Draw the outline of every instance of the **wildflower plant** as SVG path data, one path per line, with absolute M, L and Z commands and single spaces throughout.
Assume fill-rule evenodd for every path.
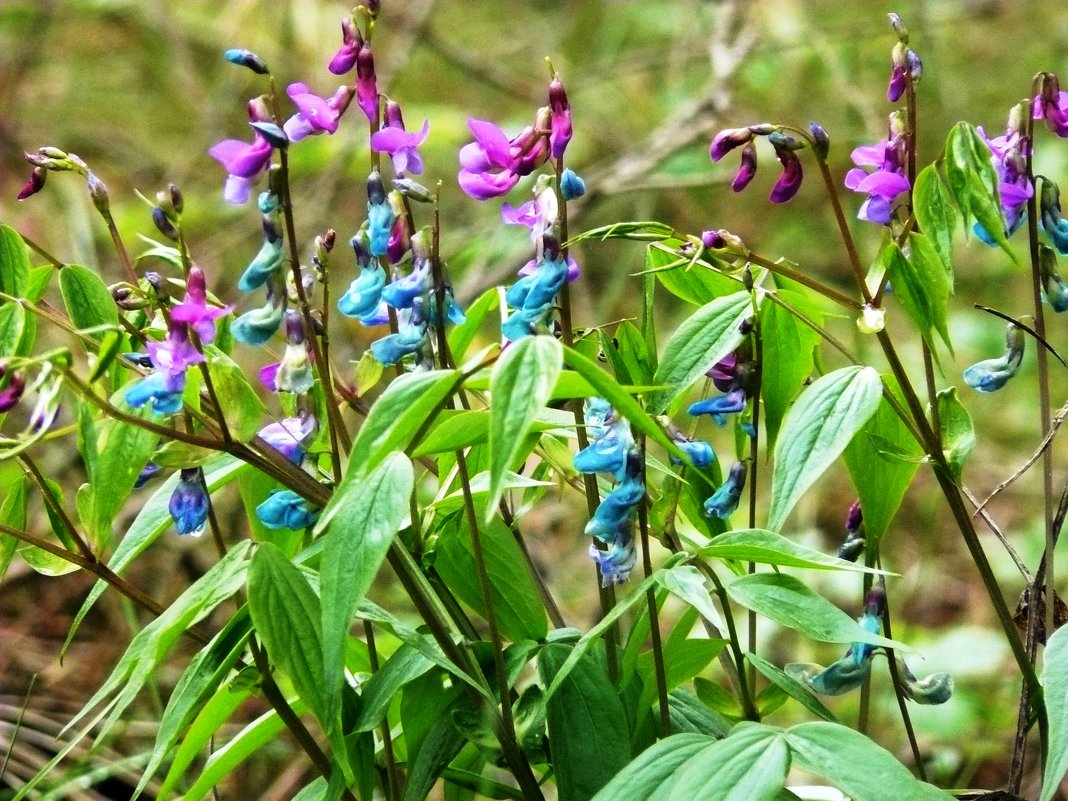
M 282 728 L 295 739 L 314 774 L 299 798 L 420 800 L 443 783 L 446 798 L 694 799 L 797 797 L 786 787 L 791 766 L 819 774 L 855 800 L 953 798 L 929 779 L 910 705 L 954 703 L 951 673 L 912 671 L 924 647 L 893 631 L 904 565 L 882 550 L 907 489 L 921 473 L 931 477 L 984 586 L 1023 685 L 1008 789 L 1018 793 L 1028 745 L 1042 757 L 1041 801 L 1050 801 L 1068 766 L 1068 636 L 1054 628 L 1054 547 L 1061 519 L 1054 502 L 1048 308 L 1065 311 L 1068 295 L 1055 261 L 1068 247 L 1056 181 L 1033 173 L 1037 119 L 1049 126 L 1041 147 L 1059 148 L 1068 134 L 1068 96 L 1049 72 L 1037 76 L 1000 137 L 961 121 L 932 165 L 917 164 L 916 133 L 922 62 L 896 14 L 890 61 L 886 139 L 852 149 L 853 170 L 836 176 L 829 157 L 839 146 L 821 125 L 734 120 L 709 143 L 712 164 L 739 150 L 734 192 L 755 180 L 758 150 L 769 146 L 782 167 L 768 200 L 785 205 L 802 192 L 825 191 L 855 289 L 845 293 L 779 256 L 759 253 L 727 228 L 687 234 L 664 222 L 621 222 L 575 234 L 567 213 L 591 187 L 566 161 L 570 143 L 583 136 L 582 116 L 551 63 L 543 99 L 518 132 L 472 115 L 454 175 L 430 175 L 419 149 L 438 129 L 382 86 L 374 67 L 379 3 L 366 2 L 341 20 L 342 43 L 320 72 L 282 84 L 259 53 L 233 48 L 224 59 L 253 75 L 259 94 L 246 103 L 251 137 L 204 145 L 223 170 L 222 194 L 264 238 L 234 282 L 240 296 L 217 297 L 220 277 L 183 222 L 191 199 L 169 185 L 144 216 L 169 243 L 152 247 L 160 273 L 131 258 L 110 214 L 108 189 L 80 157 L 51 146 L 26 155 L 33 171 L 17 197 L 30 204 L 54 171 L 80 176 L 115 245 L 119 276 L 75 265 L 0 225 L 0 460 L 16 474 L 0 506 L 0 577 L 17 558 L 49 576 L 82 569 L 97 580 L 69 636 L 105 591 L 122 595 L 149 617 L 98 691 L 72 719 L 73 740 L 113 738 L 138 694 L 173 673 L 175 643 L 185 637 L 197 652 L 170 689 L 136 792 L 199 800 Z M 1034 599 L 1015 622 L 973 518 L 963 472 L 977 435 L 963 401 L 1024 391 L 1021 367 L 1033 351 L 1042 411 L 1036 456 L 1045 480 L 1045 551 L 1032 572 L 1005 538 Z M 1032 269 L 1033 306 L 1012 313 L 967 311 L 985 326 L 1008 324 L 1005 352 L 960 369 L 949 330 L 959 229 Z M 514 280 L 475 299 L 455 296 L 440 235 L 450 219 L 439 190 L 447 179 L 471 202 L 500 203 L 501 224 L 529 228 L 531 254 Z M 318 234 L 296 228 L 290 154 L 312 136 L 344 137 L 367 151 L 361 220 L 325 219 Z M 646 249 L 632 321 L 575 323 L 571 293 L 587 292 L 574 248 L 589 257 L 610 237 Z M 527 512 L 554 503 L 583 510 L 562 536 L 588 547 L 598 622 L 563 612 L 551 570 L 535 556 Z M 844 463 L 856 492 L 837 557 L 799 543 L 796 508 L 833 464 Z M 149 548 L 201 532 L 213 566 L 164 606 L 125 575 Z M 892 688 L 911 753 L 904 764 L 879 744 L 880 732 L 844 725 L 832 699 L 856 693 L 868 700 L 873 680 Z M 780 660 L 758 635 L 758 617 L 834 649 L 824 664 Z M 87 480 L 73 493 L 42 474 L 38 458 L 61 437 L 74 437 Z M 841 572 L 856 590 L 845 611 L 800 578 L 817 569 Z M 664 337 L 655 294 L 666 290 L 695 307 Z M 873 355 L 865 360 L 834 334 L 833 315 L 850 316 Z M 18 788 L 14 800 L 43 796 L 63 753 Z M 850 216 L 883 234 L 878 253 L 861 254 Z M 239 732 L 227 723 L 255 695 L 270 709 Z M 923 372 L 907 370 L 899 331 L 915 332 Z M 815 719 L 782 727 L 767 720 L 781 704 Z M 151 493 L 123 532 L 115 524 L 127 500 Z M 352 366 L 339 360 L 340 344 L 371 339 Z M 50 533 L 30 523 L 31 497 L 41 497 Z M 379 606 L 385 581 L 401 587 L 403 602 Z M 685 608 L 665 637 L 669 606 Z M 1028 257 L 1009 242 L 1026 229 Z M 59 301 L 45 300 L 54 277 Z

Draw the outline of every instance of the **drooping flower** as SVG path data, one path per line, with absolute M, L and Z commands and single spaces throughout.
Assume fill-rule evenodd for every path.
M 743 412 L 746 408 L 747 398 L 746 393 L 742 388 L 737 388 L 724 395 L 717 396 L 696 402 L 689 407 L 688 413 L 693 416 L 704 414 L 709 414 L 718 426 L 723 427 L 726 423 L 726 415 Z
M 189 272 L 186 285 L 186 294 L 184 300 L 171 308 L 171 320 L 186 324 L 195 332 L 203 345 L 213 343 L 215 336 L 215 320 L 229 314 L 234 308 L 233 304 L 222 307 L 208 306 L 206 300 L 206 281 L 204 271 L 194 265 Z
M 1062 216 L 1059 198 L 1059 186 L 1054 182 L 1043 177 L 1041 185 L 1040 200 L 1040 212 L 1042 228 L 1049 236 L 1058 253 L 1068 256 L 1068 220 Z
M 845 186 L 854 191 L 869 195 L 858 213 L 858 218 L 882 225 L 889 225 L 894 210 L 903 197 L 907 196 L 910 186 L 906 170 L 907 142 L 904 123 L 899 111 L 890 116 L 889 134 L 887 139 L 874 145 L 857 147 L 850 156 L 857 167 L 846 173 Z M 875 167 L 870 173 L 864 168 Z
M 413 262 L 413 268 L 409 274 L 400 278 L 396 278 L 383 288 L 380 296 L 388 305 L 397 310 L 411 308 L 416 299 L 425 296 L 429 289 L 430 283 L 431 263 L 429 259 L 424 257 L 414 257 Z
M 1022 362 L 1026 340 L 1022 329 L 1011 323 L 1006 328 L 1006 351 L 1003 356 L 978 362 L 965 370 L 963 374 L 964 380 L 975 389 L 981 392 L 993 392 L 1001 388 L 1017 373 Z
M 371 124 L 377 124 L 379 111 L 379 99 L 377 87 L 377 81 L 373 53 L 369 42 L 364 40 L 361 44 L 356 55 L 356 89 L 357 103 Z
M 389 203 L 380 174 L 376 169 L 369 174 L 367 181 L 367 192 L 368 198 L 367 211 L 367 245 L 371 255 L 377 256 L 387 255 L 392 226 L 396 216 Z
M 584 180 L 571 169 L 567 168 L 562 172 L 560 180 L 560 191 L 562 197 L 566 202 L 583 196 L 586 191 L 586 186 Z
M 264 344 L 274 336 L 282 322 L 287 304 L 287 300 L 284 291 L 274 285 L 273 280 L 268 286 L 268 299 L 264 306 L 247 312 L 236 319 L 231 327 L 231 333 L 237 341 L 253 346 Z
M 569 275 L 569 265 L 554 242 L 550 246 L 546 245 L 544 257 L 540 261 L 534 274 L 523 277 L 506 292 L 506 300 L 515 310 L 502 325 L 502 334 L 512 341 L 534 333 L 538 325 L 545 322 L 553 303 L 553 299 L 563 286 Z
M 745 462 L 736 462 L 731 468 L 727 478 L 721 485 L 705 502 L 705 516 L 726 519 L 737 509 L 746 480 L 747 474 L 747 466 Z
M 657 418 L 659 422 L 669 437 L 690 459 L 693 466 L 702 469 L 710 466 L 715 457 L 715 453 L 712 447 L 708 442 L 701 440 L 695 440 L 687 436 L 671 422 L 670 418 L 665 415 Z M 673 464 L 682 464 L 681 460 L 672 455 L 670 458 Z
M 1039 243 L 1039 269 L 1041 280 L 1043 297 L 1053 310 L 1058 313 L 1068 310 L 1068 285 L 1061 278 L 1057 269 L 1056 251 L 1043 243 Z
M 637 558 L 635 543 L 633 536 L 628 529 L 604 550 L 599 549 L 595 543 L 591 543 L 588 550 L 591 560 L 595 562 L 600 570 L 602 587 L 609 587 L 616 584 L 623 584 L 628 580 L 631 572 L 636 564 Z
M 158 474 L 164 469 L 154 462 L 149 461 L 141 470 L 134 484 L 133 489 L 137 490 L 142 488 Z
M 254 129 L 253 141 L 249 143 L 233 139 L 222 140 L 207 151 L 210 156 L 220 162 L 229 175 L 224 188 L 224 198 L 231 203 L 240 204 L 246 202 L 250 194 L 253 180 L 268 169 L 273 151 L 271 144 L 261 132 Z M 256 98 L 248 103 L 249 123 L 266 122 L 270 121 L 271 117 L 262 98 Z
M 203 532 L 206 524 L 209 505 L 209 499 L 203 485 L 201 468 L 186 468 L 181 470 L 179 481 L 173 492 L 169 501 L 169 512 L 179 534 L 184 535 L 200 536 Z
M 390 366 L 397 364 L 406 357 L 414 354 L 423 358 L 417 359 L 421 366 L 430 366 L 432 362 L 432 354 L 427 353 L 429 347 L 428 334 L 428 323 L 424 310 L 424 298 L 420 297 L 414 300 L 410 308 L 401 309 L 398 313 L 398 331 L 372 343 L 371 348 L 372 355 L 383 365 Z
M 805 145 L 803 141 L 784 135 L 780 132 L 773 132 L 768 138 L 774 148 L 777 157 L 783 167 L 783 172 L 772 189 L 769 198 L 773 203 L 785 203 L 794 197 L 800 188 L 803 177 L 802 164 L 795 151 Z
M 298 465 L 302 462 L 305 452 L 305 446 L 311 439 L 316 431 L 317 425 L 315 418 L 311 414 L 302 413 L 296 417 L 289 417 L 267 425 L 258 432 L 258 436 L 273 448 L 278 451 L 291 462 Z
M 405 129 L 399 104 L 391 100 L 386 102 L 385 115 L 385 126 L 371 135 L 370 146 L 376 152 L 384 152 L 390 155 L 395 173 L 399 176 L 410 174 L 421 174 L 423 170 L 423 160 L 417 149 L 426 141 L 430 130 L 429 121 L 425 119 L 421 130 L 412 134 Z
M 298 395 L 306 393 L 312 388 L 313 376 L 309 355 L 309 350 L 303 317 L 300 312 L 290 310 L 285 313 L 285 322 L 287 342 L 281 361 L 264 369 L 272 368 L 269 387 L 277 392 L 291 392 Z
M 954 687 L 953 677 L 948 672 L 940 672 L 932 674 L 923 679 L 919 679 L 915 676 L 902 659 L 898 656 L 898 662 L 902 679 L 902 689 L 906 697 L 918 704 L 925 705 L 936 705 L 944 703 L 951 698 Z
M 289 141 L 296 142 L 308 136 L 325 133 L 329 135 L 337 131 L 340 118 L 353 98 L 353 88 L 346 86 L 340 86 L 330 98 L 323 98 L 311 92 L 305 83 L 298 82 L 290 84 L 286 92 L 298 109 L 297 113 L 289 118 L 282 127 Z
M 386 282 L 386 274 L 381 265 L 375 263 L 361 269 L 360 275 L 350 285 L 347 291 L 338 301 L 338 310 L 346 316 L 359 319 L 366 325 L 370 325 L 364 320 L 377 314 L 381 300 L 382 292 Z
M 358 28 L 351 17 L 342 18 L 341 24 L 343 36 L 343 43 L 329 63 L 328 70 L 335 75 L 344 75 L 351 71 L 355 65 L 359 50 L 363 43 L 363 38 Z
M 1050 73 L 1043 73 L 1040 92 L 1032 99 L 1032 114 L 1034 119 L 1044 119 L 1050 131 L 1062 138 L 1068 138 L 1068 93 L 1060 90 L 1057 75 Z
M 757 154 L 753 140 L 755 136 L 766 136 L 773 147 L 777 157 L 783 167 L 783 172 L 768 197 L 773 203 L 783 203 L 793 198 L 801 186 L 803 175 L 802 165 L 795 151 L 808 147 L 804 140 L 784 134 L 777 125 L 764 123 L 743 128 L 724 129 L 713 138 L 710 148 L 710 159 L 715 163 L 732 150 L 742 147 L 741 166 L 731 185 L 733 191 L 740 192 L 748 185 L 756 174 L 757 164 Z
M 573 129 L 571 107 L 563 83 L 555 72 L 549 86 L 550 128 L 549 142 L 551 155 L 555 159 L 559 159 L 563 156 L 567 146 L 573 135 Z
M 290 490 L 280 490 L 273 493 L 255 508 L 257 517 L 267 528 L 274 530 L 285 528 L 300 530 L 313 525 L 318 519 L 321 509 Z

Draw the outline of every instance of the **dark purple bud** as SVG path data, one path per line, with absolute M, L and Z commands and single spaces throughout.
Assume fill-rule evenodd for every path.
M 887 91 L 887 97 L 890 102 L 898 102 L 904 93 L 907 85 L 906 67 L 902 66 L 895 66 L 892 70 L 891 76 Z
M 328 229 L 321 238 L 322 246 L 325 251 L 328 252 L 332 251 L 336 240 L 336 233 L 334 229 Z
M 903 44 L 908 44 L 909 36 L 907 28 L 901 17 L 896 13 L 892 12 L 888 14 L 889 21 L 899 40 Z
M 365 8 L 369 17 L 373 19 L 378 16 L 380 8 L 380 0 L 365 0 L 364 5 Z
M 260 75 L 265 75 L 269 73 L 269 69 L 263 59 L 254 53 L 246 49 L 235 48 L 225 51 L 224 55 L 225 59 L 231 63 L 244 67 Z
M 14 407 L 18 402 L 22 395 L 25 388 L 25 381 L 21 373 L 16 371 L 9 374 L 8 367 L 4 364 L 0 363 L 0 382 L 5 376 L 9 376 L 7 386 L 0 390 L 0 413 L 5 413 Z
M 401 107 L 398 103 L 392 100 L 387 100 L 383 114 L 384 126 L 405 129 Z
M 376 169 L 369 174 L 367 181 L 367 189 L 368 203 L 371 205 L 378 205 L 386 203 L 386 191 L 380 174 Z
M 757 166 L 757 152 L 753 143 L 749 142 L 743 148 L 741 154 L 741 163 L 738 171 L 732 182 L 731 187 L 734 192 L 740 192 L 748 185 L 756 174 Z
M 140 289 L 124 282 L 110 286 L 109 290 L 115 303 L 119 308 L 130 311 L 145 308 L 150 304 L 144 296 Z
M 560 255 L 560 245 L 558 240 L 554 237 L 546 234 L 543 238 L 543 250 L 544 258 L 550 261 L 556 261 Z
M 864 550 L 866 543 L 864 538 L 850 534 L 842 544 L 839 549 L 837 554 L 838 558 L 851 562 L 856 562 Z
M 343 43 L 341 47 L 333 57 L 328 66 L 328 70 L 335 75 L 344 75 L 351 71 L 356 62 L 356 57 L 363 40 L 359 30 L 351 18 L 347 17 L 343 19 L 341 23 L 343 34 Z
M 818 122 L 809 122 L 809 130 L 813 139 L 813 151 L 821 161 L 826 160 L 829 150 L 830 142 L 829 137 L 825 129 Z
M 321 337 L 325 334 L 326 330 L 323 319 L 321 309 L 312 309 L 310 313 L 310 317 L 312 325 L 312 330 L 314 335 Z
M 250 126 L 261 134 L 273 148 L 283 150 L 288 148 L 289 144 L 289 140 L 282 128 L 272 122 L 260 121 L 250 122 Z
M 172 206 L 177 214 L 181 214 L 184 209 L 184 200 L 183 195 L 178 186 L 172 183 L 168 183 L 168 192 L 170 196 L 170 201 Z
M 713 162 L 717 162 L 731 150 L 751 142 L 753 134 L 749 128 L 735 128 L 722 130 L 713 138 L 710 148 L 710 157 Z
M 109 213 L 109 200 L 107 186 L 93 172 L 89 172 L 87 176 L 87 184 L 89 193 L 94 206 L 101 215 L 107 216 Z
M 306 341 L 306 334 L 304 322 L 302 314 L 298 311 L 294 310 L 287 310 L 285 314 L 285 326 L 287 341 L 288 343 L 297 345 L 302 344 Z
M 134 484 L 134 489 L 140 489 L 146 485 L 150 480 L 162 470 L 160 466 L 153 462 L 148 462 L 140 472 Z
M 859 530 L 863 522 L 863 516 L 859 500 L 855 500 L 849 507 L 845 521 L 845 529 L 851 533 Z
M 387 256 L 390 264 L 396 264 L 401 261 L 410 248 L 411 242 L 405 216 L 398 216 L 395 220 L 393 224 L 387 246 Z
M 377 123 L 379 115 L 379 101 L 375 68 L 373 54 L 369 43 L 364 40 L 356 55 L 356 84 L 357 102 L 371 123 Z
M 801 161 L 793 150 L 776 148 L 776 154 L 783 167 L 783 172 L 770 193 L 769 198 L 773 203 L 785 203 L 796 195 L 802 183 L 803 175 Z
M 157 206 L 152 209 L 152 219 L 158 231 L 166 237 L 174 241 L 179 240 L 179 233 L 177 229 L 165 213 L 161 207 Z
M 704 247 L 708 249 L 719 249 L 725 246 L 725 241 L 718 231 L 710 230 L 702 231 L 701 237 L 701 241 Z
M 886 605 L 886 597 L 885 588 L 881 581 L 873 584 L 868 593 L 865 601 L 864 614 L 881 619 L 885 613 Z
M 555 73 L 549 85 L 549 105 L 551 113 L 550 130 L 550 150 L 553 158 L 558 159 L 562 157 L 573 134 L 571 107 L 563 83 Z
M 167 295 L 166 282 L 162 275 L 154 271 L 149 271 L 144 274 L 145 279 L 158 297 L 164 297 Z
M 44 187 L 47 176 L 47 170 L 40 166 L 35 166 L 29 179 L 17 195 L 17 199 L 21 201 L 37 193 Z

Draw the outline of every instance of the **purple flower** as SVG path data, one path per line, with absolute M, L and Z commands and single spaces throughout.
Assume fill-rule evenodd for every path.
M 342 20 L 341 24 L 343 35 L 343 43 L 331 60 L 328 66 L 328 70 L 335 75 L 344 75 L 351 71 L 355 65 L 359 50 L 363 43 L 363 38 L 350 16 Z
M 139 408 L 149 402 L 154 411 L 161 414 L 172 414 L 181 409 L 186 370 L 189 366 L 203 362 L 204 358 L 190 342 L 186 323 L 174 320 L 166 339 L 161 342 L 149 341 L 146 346 L 151 363 L 155 369 L 153 373 L 129 386 L 123 396 L 130 408 Z
M 42 190 L 47 180 L 47 170 L 40 166 L 35 166 L 31 173 L 30 177 L 17 195 L 17 200 L 22 201 Z
M 550 151 L 554 159 L 561 159 L 573 134 L 571 109 L 563 83 L 558 76 L 554 74 L 549 89 L 549 103 L 551 112 L 550 123 Z
M 171 308 L 171 317 L 174 322 L 184 323 L 194 330 L 203 344 L 213 343 L 215 336 L 215 320 L 226 315 L 234 309 L 233 304 L 223 307 L 209 307 L 206 303 L 206 289 L 205 274 L 201 268 L 194 266 L 190 270 L 187 282 L 185 298 L 183 302 Z
M 231 203 L 240 204 L 246 202 L 249 196 L 253 179 L 268 169 L 273 151 L 271 144 L 259 131 L 255 131 L 253 141 L 249 143 L 233 139 L 223 140 L 209 149 L 208 154 L 220 162 L 229 174 L 224 189 L 224 198 Z M 268 121 L 270 116 L 261 102 L 255 100 L 249 103 L 249 112 L 250 122 Z
M 1042 77 L 1042 85 L 1041 92 L 1032 100 L 1032 113 L 1034 119 L 1044 119 L 1050 131 L 1062 138 L 1068 137 L 1068 92 L 1060 91 L 1057 76 L 1046 72 Z
M 399 107 L 397 108 L 399 125 L 390 125 L 391 118 L 390 107 L 397 105 L 391 101 L 387 103 L 386 121 L 387 125 L 372 135 L 370 141 L 372 150 L 376 152 L 384 152 L 390 155 L 396 175 L 421 174 L 423 170 L 423 161 L 417 149 L 425 142 L 430 129 L 429 121 L 425 120 L 420 131 L 415 133 L 407 133 L 399 116 Z
M 1030 144 L 1018 105 L 1010 113 L 1009 121 L 1005 135 L 989 138 L 981 126 L 976 129 L 991 150 L 991 159 L 999 178 L 998 188 L 1005 222 L 1005 232 L 1008 237 L 1018 230 L 1023 223 L 1027 203 L 1034 193 L 1034 189 L 1027 176 L 1026 158 L 1030 150 Z M 986 230 L 976 222 L 975 231 L 979 237 L 992 246 L 997 244 Z
M 733 149 L 747 144 L 752 141 L 754 134 L 749 128 L 732 128 L 721 131 L 713 138 L 710 148 L 710 156 L 713 163 L 717 162 Z
M 883 225 L 889 225 L 897 201 L 910 190 L 905 163 L 907 143 L 898 114 L 891 115 L 890 132 L 887 139 L 874 145 L 857 147 L 850 156 L 857 167 L 847 173 L 844 184 L 848 189 L 869 195 L 858 213 L 858 218 Z M 875 167 L 874 171 L 866 172 L 865 167 Z
M 769 198 L 773 203 L 785 203 L 795 196 L 801 185 L 803 177 L 802 165 L 795 151 L 801 143 L 796 140 L 776 132 L 769 135 L 769 140 L 773 145 L 777 157 L 783 167 L 783 172 L 771 191 Z M 735 184 L 746 169 L 745 155 L 747 151 L 743 150 L 743 165 Z M 755 171 L 755 159 L 752 171 Z M 748 177 L 745 182 L 748 183 Z
M 369 42 L 363 41 L 356 55 L 356 89 L 357 103 L 368 119 L 374 125 L 378 125 L 379 101 L 375 68 L 373 55 Z
M 299 111 L 287 120 L 283 127 L 287 138 L 293 142 L 299 141 L 307 136 L 324 133 L 332 134 L 337 131 L 340 117 L 348 106 L 353 96 L 353 88 L 342 85 L 328 100 L 311 92 L 305 83 L 291 83 L 287 88 L 287 93 Z
M 6 376 L 8 379 L 7 386 L 0 390 L 0 413 L 8 412 L 11 409 L 18 403 L 25 389 L 25 380 L 21 372 L 13 371 L 8 375 L 9 370 L 5 363 L 0 362 L 0 381 Z
M 196 537 L 201 535 L 206 524 L 209 507 L 209 500 L 203 486 L 201 468 L 196 468 L 181 469 L 179 481 L 173 492 L 169 501 L 169 512 L 180 535 L 188 534 Z
M 732 191 L 739 192 L 743 190 L 751 181 L 756 174 L 757 166 L 757 152 L 753 142 L 748 142 L 743 147 L 741 154 L 741 161 L 739 169 L 731 185 Z
M 306 444 L 315 433 L 317 426 L 315 418 L 307 413 L 297 417 L 292 417 L 267 425 L 258 432 L 259 436 L 291 462 L 299 465 L 303 459 Z
M 549 153 L 545 132 L 550 126 L 550 110 L 546 107 L 539 110 L 534 125 L 528 127 L 515 138 L 509 139 L 500 128 L 488 121 L 469 119 L 468 126 L 476 140 L 464 146 L 459 153 L 461 168 L 458 179 L 462 190 L 475 200 L 485 200 L 507 194 L 523 175 L 527 175 L 544 163 Z

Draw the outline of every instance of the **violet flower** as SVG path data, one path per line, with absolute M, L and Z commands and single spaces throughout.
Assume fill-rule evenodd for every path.
M 174 322 L 185 323 L 196 333 L 202 344 L 211 344 L 215 337 L 215 320 L 228 314 L 235 308 L 232 304 L 221 308 L 208 306 L 206 302 L 206 287 L 205 274 L 201 268 L 195 266 L 190 269 L 186 285 L 186 294 L 182 303 L 172 307 L 171 318 Z
M 0 380 L 7 378 L 7 386 L 0 390 L 0 414 L 8 412 L 18 403 L 25 389 L 25 379 L 20 371 L 10 371 L 6 363 L 0 361 Z
M 253 142 L 249 143 L 233 139 L 223 140 L 209 149 L 208 154 L 221 163 L 229 175 L 224 187 L 224 198 L 229 202 L 242 205 L 249 197 L 253 180 L 268 169 L 273 151 L 271 144 L 259 131 L 254 130 Z M 248 110 L 250 123 L 270 121 L 271 117 L 262 99 L 258 98 L 248 103 Z
M 910 186 L 906 171 L 906 157 L 907 143 L 900 115 L 896 113 L 890 116 L 890 131 L 887 139 L 874 145 L 857 147 L 850 156 L 857 166 L 846 174 L 844 183 L 848 189 L 869 195 L 858 212 L 858 218 L 882 225 L 889 225 L 894 210 L 900 199 L 908 193 Z M 874 171 L 866 172 L 866 167 L 875 167 Z
M 305 445 L 311 440 L 317 428 L 317 424 L 314 416 L 302 412 L 299 417 L 291 417 L 269 424 L 260 430 L 258 434 L 266 443 L 279 452 L 289 461 L 298 465 L 302 462 L 305 452 Z
M 1026 134 L 1026 127 L 1020 105 L 1011 110 L 1005 135 L 989 138 L 981 126 L 976 129 L 991 151 L 991 160 L 999 179 L 998 187 L 1005 224 L 1005 235 L 1010 236 L 1018 230 L 1024 222 L 1027 203 L 1034 193 L 1034 189 L 1027 176 L 1026 159 L 1030 150 L 1030 142 Z M 986 230 L 976 221 L 974 231 L 981 240 L 992 246 L 998 245 Z
M 1041 91 L 1034 98 L 1032 102 L 1032 114 L 1034 119 L 1044 119 L 1050 131 L 1062 138 L 1068 138 L 1068 92 L 1060 91 L 1057 76 L 1051 73 L 1045 73 L 1042 77 Z
M 558 75 L 554 74 L 549 87 L 549 105 L 551 113 L 549 142 L 551 155 L 555 159 L 559 159 L 563 156 L 567 146 L 573 135 L 571 108 L 564 86 Z
M 773 187 L 769 199 L 775 203 L 785 203 L 794 197 L 800 188 L 803 177 L 802 164 L 795 151 L 805 145 L 792 137 L 786 136 L 778 132 L 774 132 L 768 137 L 775 150 L 776 155 L 783 167 L 783 173 Z M 745 169 L 745 150 L 743 150 L 743 165 L 740 177 Z M 753 169 L 755 173 L 755 161 Z
M 179 481 L 173 492 L 169 501 L 169 511 L 179 534 L 197 537 L 202 534 L 206 524 L 209 507 L 209 499 L 203 487 L 201 468 L 186 468 L 181 470 Z
M 384 152 L 390 155 L 395 173 L 399 176 L 409 174 L 421 174 L 423 170 L 423 161 L 417 149 L 426 141 L 430 129 L 429 121 L 425 120 L 420 131 L 416 133 L 406 132 L 399 104 L 387 100 L 384 116 L 386 125 L 371 135 L 370 141 L 371 149 L 376 152 Z
M 747 475 L 747 466 L 745 462 L 736 462 L 731 468 L 727 478 L 721 486 L 704 503 L 706 516 L 721 519 L 725 519 L 735 512 L 739 504 L 741 494 L 744 489 Z
M 356 56 L 356 89 L 357 103 L 372 125 L 377 125 L 379 113 L 379 99 L 373 53 L 369 42 L 365 41 L 361 45 Z
M 538 110 L 534 126 L 529 126 L 513 139 L 509 139 L 500 128 L 490 122 L 474 119 L 468 119 L 468 126 L 476 140 L 464 146 L 459 153 L 461 168 L 458 179 L 462 190 L 475 200 L 485 200 L 507 194 L 518 182 L 519 178 L 532 172 L 544 163 L 550 153 L 545 133 L 550 127 L 550 111 L 548 106 Z
M 125 402 L 133 409 L 149 404 L 154 412 L 161 414 L 172 414 L 182 409 L 186 368 L 204 361 L 203 355 L 197 351 L 188 338 L 188 328 L 185 322 L 172 321 L 172 325 L 165 340 L 161 342 L 150 341 L 147 346 L 150 361 L 155 369 L 153 373 L 129 386 L 124 393 Z
M 310 135 L 335 133 L 338 128 L 340 117 L 347 108 L 353 96 L 353 88 L 342 85 L 328 100 L 311 92 L 305 83 L 291 83 L 287 88 L 287 93 L 299 111 L 284 123 L 283 129 L 289 141 L 296 142 Z
M 329 62 L 328 69 L 333 75 L 344 75 L 351 71 L 355 65 L 359 50 L 363 43 L 363 37 L 351 17 L 342 19 L 341 24 L 343 36 L 343 42 L 341 46 Z

